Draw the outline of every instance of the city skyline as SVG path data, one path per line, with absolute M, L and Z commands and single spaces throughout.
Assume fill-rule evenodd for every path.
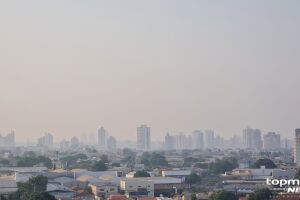
M 212 129 L 221 136 L 226 137 L 238 133 L 247 125 L 258 127 L 264 132 L 271 131 L 280 133 L 288 138 L 293 136 L 294 128 L 299 127 L 300 114 L 298 85 L 300 84 L 299 52 L 300 18 L 300 1 L 232 1 L 228 2 L 194 1 L 188 3 L 179 1 L 149 2 L 134 1 L 130 3 L 122 1 L 53 1 L 45 3 L 31 0 L 25 2 L 7 1 L 0 2 L 0 123 L 0 131 L 7 132 L 14 129 L 20 141 L 37 138 L 45 132 L 50 132 L 61 139 L 96 130 L 99 124 L 103 124 L 116 137 L 123 139 L 136 136 L 136 125 L 145 123 L 152 127 L 152 140 L 163 138 L 166 132 L 190 132 L 197 128 Z

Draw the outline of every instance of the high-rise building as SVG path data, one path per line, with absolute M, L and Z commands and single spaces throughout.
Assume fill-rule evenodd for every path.
M 107 137 L 108 133 L 107 132 L 104 128 L 105 127 L 102 127 L 98 129 L 98 143 L 99 147 L 101 150 L 105 150 L 107 146 Z
M 14 131 L 12 131 L 5 136 L 2 136 L 0 133 L 0 147 L 6 148 L 10 148 L 15 146 L 15 136 Z
M 300 165 L 300 129 L 295 129 L 295 133 L 294 146 L 293 152 L 294 156 L 293 154 L 294 159 L 294 163 L 296 163 L 296 166 L 299 167 Z
M 195 149 L 204 149 L 204 141 L 203 134 L 200 130 L 196 130 L 192 132 L 192 148 Z
M 113 151 L 115 151 L 117 148 L 117 142 L 115 138 L 116 137 L 110 136 L 107 140 L 107 149 Z
M 275 132 L 270 132 L 266 134 L 263 136 L 264 142 L 263 140 L 263 145 L 265 150 L 272 150 L 279 149 L 281 147 L 280 142 L 280 134 L 276 134 Z
M 164 141 L 165 149 L 166 150 L 174 150 L 175 148 L 175 137 L 170 135 L 168 132 L 165 137 L 165 143 Z
M 53 138 L 52 134 L 48 133 L 47 133 L 42 137 L 38 138 L 38 145 L 41 146 L 51 148 L 53 145 Z
M 78 138 L 74 136 L 75 137 L 72 137 L 70 141 L 71 147 L 78 147 L 79 145 L 79 139 Z
M 214 131 L 212 130 L 206 130 L 205 133 L 205 148 L 209 149 L 213 149 L 214 147 L 214 138 L 215 140 L 214 135 Z
M 215 147 L 216 148 L 220 149 L 224 149 L 225 148 L 224 145 L 224 138 L 223 138 L 220 136 L 216 136 L 215 139 L 214 143 Z
M 151 142 L 150 127 L 147 127 L 147 125 L 141 125 L 141 126 L 137 128 L 137 150 L 143 151 L 147 151 L 151 149 Z
M 247 128 L 243 130 L 243 140 L 244 148 L 249 149 L 256 150 L 260 150 L 262 149 L 262 145 L 261 132 L 259 129 L 253 129 L 249 127 L 247 127 Z

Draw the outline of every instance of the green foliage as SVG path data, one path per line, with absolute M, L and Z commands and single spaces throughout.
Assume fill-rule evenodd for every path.
M 127 168 L 128 167 L 132 169 L 134 167 L 135 163 L 136 153 L 131 150 L 127 148 L 126 147 L 123 151 L 123 160 L 122 158 L 121 162 L 127 164 Z
M 44 156 L 37 156 L 34 154 L 26 154 L 24 153 L 23 157 L 17 157 L 17 166 L 20 167 L 31 167 L 39 164 L 43 164 L 45 167 L 50 168 L 52 167 L 52 161 L 48 158 Z
M 188 157 L 184 158 L 184 164 L 182 164 L 186 167 L 190 167 L 194 164 L 203 160 L 203 159 L 191 157 Z
M 236 158 L 230 157 L 226 158 L 221 159 L 223 160 L 219 160 L 219 159 L 212 163 L 211 162 L 209 167 L 212 172 L 218 174 L 223 173 L 227 171 L 230 171 L 238 167 L 238 163 Z
M 150 174 L 146 171 L 137 171 L 134 175 L 134 177 L 150 177 Z
M 193 172 L 186 178 L 186 182 L 189 184 L 193 184 L 198 183 L 201 181 L 201 177 L 197 174 L 194 172 Z
M 107 168 L 106 164 L 102 161 L 98 161 L 94 163 L 91 170 L 94 171 L 106 171 L 107 169 Z
M 196 200 L 197 198 L 196 194 L 194 193 L 192 193 L 190 197 L 191 200 Z
M 151 153 L 147 152 L 144 152 L 141 157 L 141 163 L 148 167 L 156 168 L 159 167 L 164 167 L 168 166 L 168 163 L 163 155 L 160 154 L 155 152 Z
M 60 160 L 63 164 L 67 164 L 67 168 L 75 168 L 74 164 L 75 165 L 76 165 L 78 160 L 80 159 L 82 160 L 87 159 L 87 156 L 85 154 L 79 153 L 81 154 L 71 155 L 65 156 L 61 158 L 60 159 Z
M 120 167 L 121 166 L 120 163 L 116 162 L 114 162 L 110 165 L 112 165 L 112 167 Z
M 250 194 L 248 198 L 246 199 L 249 200 L 270 200 L 272 196 L 272 192 L 267 188 L 261 188 L 263 189 L 259 189 L 254 192 L 255 193 Z
M 296 174 L 295 175 L 295 179 L 300 179 L 300 168 L 298 168 Z
M 30 193 L 28 200 L 56 200 L 56 198 L 48 193 L 46 192 L 42 192 L 40 193 L 36 192 L 31 194 Z
M 277 168 L 277 167 L 272 160 L 271 160 L 267 158 L 263 158 L 258 160 L 251 166 L 254 168 L 261 168 L 259 167 L 264 166 L 268 169 L 272 169 Z
M 105 155 L 103 155 L 100 157 L 101 159 L 104 163 L 108 163 L 109 161 L 108 156 L 104 154 Z
M 19 183 L 17 184 L 18 188 L 17 192 L 14 193 L 9 195 L 7 199 L 10 200 L 55 200 L 55 198 L 53 196 L 46 192 L 47 188 L 47 185 L 48 181 L 47 177 L 39 175 L 39 176 L 34 177 L 30 178 L 27 182 L 23 183 Z
M 224 190 L 220 190 L 215 192 L 209 197 L 209 200 L 235 200 L 239 199 L 232 193 Z

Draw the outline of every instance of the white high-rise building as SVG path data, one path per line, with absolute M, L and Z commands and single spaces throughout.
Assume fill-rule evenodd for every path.
M 110 151 L 115 151 L 117 148 L 117 142 L 115 138 L 116 137 L 110 136 L 107 140 L 107 149 L 112 150 Z
M 107 144 L 107 138 L 108 134 L 106 130 L 105 131 L 104 127 L 102 127 L 98 129 L 98 144 L 100 149 L 102 150 L 106 150 Z
M 266 134 L 263 136 L 264 142 L 263 140 L 263 145 L 265 150 L 272 150 L 279 149 L 281 147 L 280 142 L 280 134 L 276 134 L 275 132 L 270 132 Z
M 300 165 L 300 129 L 295 129 L 295 133 L 294 146 L 293 152 L 294 156 L 293 154 L 294 159 L 294 163 L 296 163 L 296 166 L 299 167 Z
M 53 138 L 52 134 L 48 133 L 47 133 L 42 137 L 38 138 L 38 145 L 41 146 L 47 147 L 50 148 L 53 146 Z
M 15 136 L 14 131 L 12 131 L 5 136 L 2 136 L 0 133 L 0 147 L 8 148 L 16 146 L 15 145 Z
M 165 141 L 164 146 L 165 144 L 165 150 L 174 150 L 175 148 L 175 137 L 170 135 L 168 132 L 165 137 Z
M 247 128 L 243 130 L 243 140 L 244 148 L 248 149 L 257 150 L 261 150 L 262 148 L 262 144 L 261 131 L 258 129 L 253 129 L 249 127 L 247 127 Z
M 192 148 L 195 149 L 204 149 L 204 140 L 203 133 L 199 130 L 195 130 L 194 132 L 193 130 L 192 137 Z
M 209 149 L 213 149 L 214 147 L 214 138 L 215 140 L 214 135 L 214 131 L 212 130 L 206 130 L 205 133 L 205 148 Z
M 151 142 L 150 127 L 147 127 L 147 125 L 141 125 L 141 126 L 137 128 L 137 150 L 143 151 L 147 151 L 151 149 Z

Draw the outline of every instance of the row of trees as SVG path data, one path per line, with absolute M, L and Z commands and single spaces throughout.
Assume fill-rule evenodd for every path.
M 18 189 L 17 192 L 11 194 L 7 197 L 3 196 L 0 196 L 0 200 L 55 200 L 55 197 L 51 195 L 47 192 L 47 185 L 48 181 L 47 177 L 39 175 L 39 176 L 34 177 L 30 178 L 27 182 L 21 183 L 21 182 L 17 184 Z
M 272 197 L 272 192 L 267 188 L 262 188 L 256 190 L 247 197 L 247 200 L 270 200 Z M 215 192 L 209 197 L 209 200 L 237 200 L 238 198 L 236 195 L 231 192 L 229 192 L 224 190 L 220 190 Z

